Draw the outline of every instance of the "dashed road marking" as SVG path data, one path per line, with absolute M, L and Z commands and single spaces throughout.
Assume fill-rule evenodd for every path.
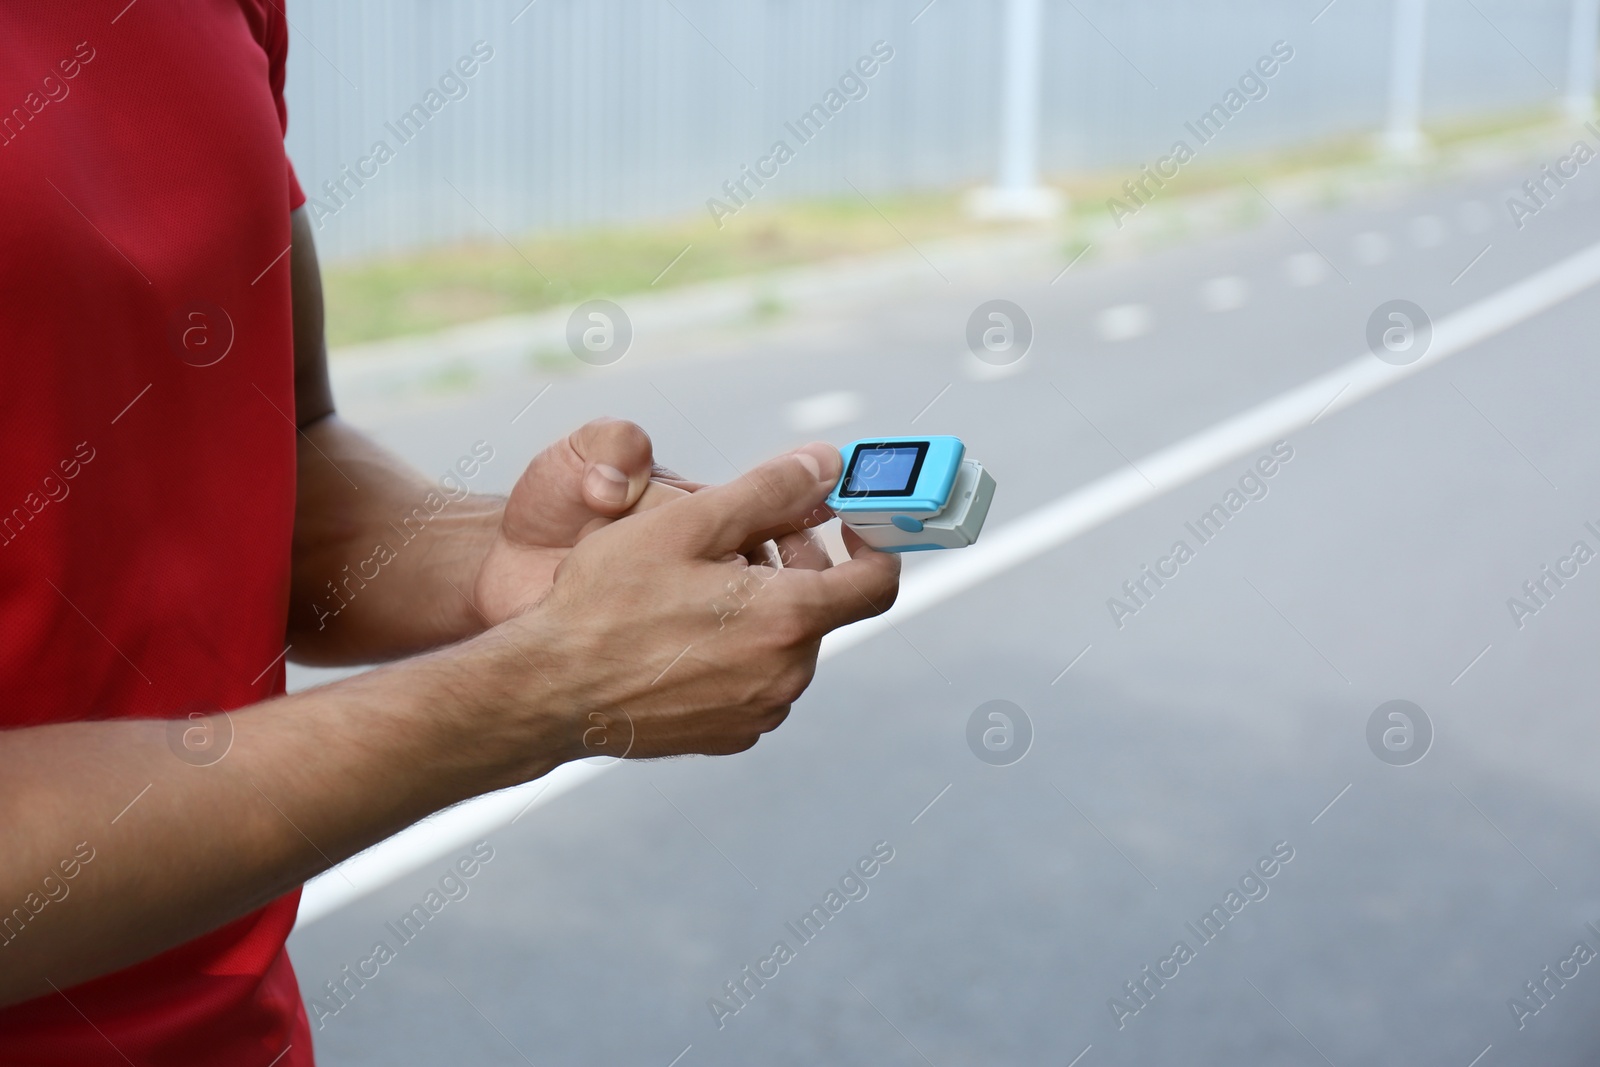
M 1466 232 L 1475 234 L 1485 232 L 1492 227 L 1492 214 L 1487 205 L 1478 200 L 1470 200 L 1462 203 L 1458 209 L 1458 219 Z
M 1408 237 L 1415 247 L 1425 249 L 1437 247 L 1445 242 L 1448 237 L 1448 227 L 1438 215 L 1426 214 L 1414 218 L 1408 226 Z
M 819 394 L 790 403 L 785 410 L 786 419 L 791 429 L 803 433 L 810 433 L 824 431 L 859 419 L 865 413 L 865 404 L 862 395 L 853 391 L 841 390 Z
M 1387 235 L 1378 231 L 1367 231 L 1356 235 L 1352 242 L 1352 246 L 1356 259 L 1365 266 L 1376 266 L 1388 260 L 1391 254 L 1391 242 Z
M 1109 341 L 1124 341 L 1144 335 L 1150 331 L 1152 324 L 1151 309 L 1145 304 L 1129 303 L 1106 308 L 1096 318 L 1096 330 L 1102 338 Z
M 1284 265 L 1286 274 L 1291 284 L 1298 287 L 1310 287 L 1318 284 L 1326 278 L 1329 268 L 1322 257 L 1312 252 L 1298 252 L 1286 258 Z
M 1250 294 L 1250 286 L 1244 279 L 1237 276 L 1229 275 L 1210 279 L 1202 285 L 1200 292 L 1201 304 L 1210 312 L 1223 312 L 1238 309 L 1248 302 Z

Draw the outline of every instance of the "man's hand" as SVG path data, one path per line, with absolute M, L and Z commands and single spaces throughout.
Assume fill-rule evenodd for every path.
M 548 591 L 558 566 L 577 542 L 621 516 L 656 507 L 701 487 L 653 463 L 652 444 L 644 430 L 632 422 L 608 418 L 591 421 L 536 456 L 513 488 L 497 531 L 473 583 L 472 599 L 489 626 L 499 624 L 537 604 Z
M 551 591 L 538 605 L 473 642 L 469 656 L 488 658 L 473 674 L 513 681 L 514 689 L 478 711 L 484 718 L 467 732 L 499 755 L 505 785 L 545 771 L 552 753 L 561 760 L 596 755 L 643 757 L 742 751 L 780 723 L 813 676 L 821 637 L 829 630 L 887 610 L 897 594 L 900 558 L 871 550 L 846 530 L 851 559 L 834 567 L 808 529 L 831 517 L 823 502 L 840 474 L 840 455 L 831 445 L 815 444 L 764 464 L 732 483 L 678 496 L 648 510 L 591 530 L 557 566 Z M 752 563 L 746 554 L 762 539 L 775 537 L 780 563 Z M 537 726 L 524 717 L 535 708 Z
M 296 662 L 332 665 L 390 660 L 458 642 L 527 610 L 547 593 L 556 568 L 578 540 L 623 515 L 652 508 L 702 487 L 654 464 L 649 437 L 636 424 L 614 419 L 595 419 L 537 455 L 506 499 L 477 495 L 454 499 L 413 535 L 406 517 L 440 488 L 332 414 L 304 426 L 299 469 L 289 640 Z

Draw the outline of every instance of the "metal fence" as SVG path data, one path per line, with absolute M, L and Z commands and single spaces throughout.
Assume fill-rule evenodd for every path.
M 991 179 L 996 155 L 1001 55 L 1001 0 L 548 0 L 290 0 L 289 150 L 319 218 L 319 243 L 334 259 L 398 250 L 456 238 L 700 212 L 749 166 L 774 174 L 743 186 L 755 200 L 947 187 Z M 1135 165 L 1158 157 L 1280 40 L 1294 53 L 1204 151 L 1220 155 L 1382 126 L 1395 0 L 1148 0 L 1045 0 L 1040 155 L 1046 173 Z M 1566 81 L 1572 0 L 1432 0 L 1428 12 L 1423 114 L 1429 119 L 1506 111 L 1555 101 Z M 879 42 L 893 57 L 857 65 Z M 772 158 L 781 139 L 793 158 Z

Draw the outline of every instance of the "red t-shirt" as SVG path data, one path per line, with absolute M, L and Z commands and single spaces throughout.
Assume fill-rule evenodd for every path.
M 281 692 L 296 479 L 288 213 L 304 199 L 285 160 L 282 88 L 289 27 L 277 0 L 81 0 L 0 5 L 0 546 L 0 727 L 122 717 L 178 717 L 192 710 L 242 707 Z M 30 1065 L 217 1064 L 310 1067 L 313 1052 L 297 985 L 283 948 L 299 902 L 295 892 L 204 937 L 115 974 L 0 1011 L 0 1063 Z M 174 757 L 171 774 L 204 773 Z M 119 832 L 107 811 L 103 841 Z

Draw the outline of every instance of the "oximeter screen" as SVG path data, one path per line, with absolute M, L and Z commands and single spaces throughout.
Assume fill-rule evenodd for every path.
M 853 456 L 849 473 L 841 496 L 906 496 L 913 492 L 928 445 L 924 442 L 858 447 Z

